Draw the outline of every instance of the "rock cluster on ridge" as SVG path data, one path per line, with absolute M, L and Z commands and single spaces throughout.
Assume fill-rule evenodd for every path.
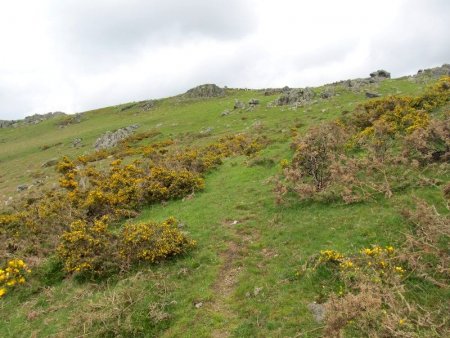
M 118 130 L 112 132 L 108 131 L 101 136 L 95 141 L 94 146 L 95 150 L 106 149 L 111 148 L 115 146 L 121 141 L 133 134 L 135 130 L 140 126 L 136 125 L 132 125 L 127 127 L 118 129 Z

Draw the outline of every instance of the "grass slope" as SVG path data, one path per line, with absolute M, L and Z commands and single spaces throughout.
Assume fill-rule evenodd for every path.
M 441 192 L 438 187 L 429 187 L 397 195 L 390 199 L 352 205 L 309 203 L 292 203 L 281 207 L 275 205 L 269 178 L 281 170 L 277 162 L 284 158 L 290 158 L 290 128 L 297 124 L 302 132 L 312 125 L 338 117 L 343 110 L 351 110 L 359 102 L 365 100 L 364 93 L 341 92 L 339 96 L 300 108 L 266 107 L 277 96 L 265 96 L 259 91 L 232 90 L 223 98 L 183 101 L 176 97 L 162 100 L 150 111 L 141 114 L 132 108 L 121 113 L 119 106 L 86 112 L 83 122 L 60 129 L 52 119 L 37 125 L 0 130 L 0 196 L 21 198 L 15 191 L 17 184 L 32 183 L 32 174 L 48 175 L 47 184 L 51 184 L 55 175 L 52 168 L 39 167 L 47 159 L 67 154 L 72 156 L 91 151 L 91 145 L 101 133 L 136 123 L 140 125 L 139 131 L 156 129 L 162 133 L 156 139 L 161 140 L 173 137 L 189 143 L 206 143 L 222 135 L 254 129 L 255 122 L 263 123 L 262 133 L 274 141 L 257 156 L 268 160 L 252 166 L 245 157 L 231 158 L 206 177 L 206 189 L 192 198 L 146 208 L 137 220 L 163 220 L 173 214 L 185 224 L 184 228 L 199 245 L 191 254 L 152 266 L 144 266 L 129 273 L 120 280 L 114 278 L 97 284 L 62 278 L 55 273 L 55 263 L 51 260 L 35 272 L 29 288 L 24 288 L 0 301 L 0 326 L 4 337 L 45 336 L 66 337 L 79 335 L 88 318 L 114 317 L 124 331 L 115 331 L 116 326 L 108 322 L 85 332 L 85 336 L 98 336 L 225 337 L 316 337 L 321 335 L 321 325 L 315 322 L 306 305 L 316 299 L 319 280 L 297 279 L 295 273 L 302 259 L 323 249 L 332 248 L 346 253 L 374 243 L 382 245 L 397 242 L 406 226 L 398 211 L 410 203 L 410 196 L 419 196 L 439 205 Z M 377 90 L 383 94 L 414 94 L 422 90 L 422 85 L 403 79 L 383 81 Z M 255 97 L 262 103 L 252 112 L 235 112 L 220 118 L 221 111 L 232 109 L 235 98 L 245 102 Z M 450 296 L 444 291 L 431 288 L 426 301 L 432 302 Z M 131 292 L 139 292 L 138 302 L 130 303 L 119 301 Z M 80 149 L 72 148 L 69 143 L 76 137 L 82 137 L 86 147 Z M 203 128 L 213 128 L 210 136 L 199 138 L 195 137 Z M 42 151 L 41 146 L 59 143 L 63 143 Z

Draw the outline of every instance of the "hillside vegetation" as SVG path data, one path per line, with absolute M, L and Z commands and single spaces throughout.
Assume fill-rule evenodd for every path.
M 8 337 L 441 337 L 450 335 L 449 311 L 450 87 L 447 65 L 409 77 L 392 79 L 386 70 L 372 73 L 370 78 L 343 81 L 315 88 L 248 90 L 202 85 L 176 97 L 123 104 L 74 115 L 55 114 L 34 124 L 16 122 L 0 129 L 0 318 L 1 336 Z

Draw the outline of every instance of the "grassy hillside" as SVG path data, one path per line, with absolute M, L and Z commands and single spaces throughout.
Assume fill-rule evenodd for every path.
M 321 302 L 331 290 L 326 274 L 312 274 L 300 279 L 298 272 L 307 259 L 323 250 L 331 249 L 348 254 L 373 245 L 400 247 L 410 227 L 400 211 L 414 206 L 414 197 L 419 197 L 434 205 L 441 214 L 448 214 L 442 190 L 449 177 L 447 169 L 443 167 L 427 176 L 436 179 L 441 183 L 418 185 L 395 192 L 391 198 L 378 197 L 359 203 L 301 201 L 291 196 L 285 204 L 275 204 L 273 177 L 283 172 L 279 161 L 292 159 L 294 152 L 290 146 L 294 135 L 304 135 L 310 127 L 339 118 L 353 111 L 358 104 L 367 101 L 365 91 L 376 91 L 384 97 L 390 95 L 418 95 L 435 80 L 419 81 L 403 78 L 383 80 L 355 92 L 342 86 L 335 86 L 335 95 L 326 99 L 319 98 L 324 87 L 315 88 L 316 98 L 298 107 L 269 105 L 281 94 L 264 95 L 264 91 L 228 89 L 224 97 L 188 99 L 181 96 L 158 100 L 153 108 L 144 112 L 137 105 L 123 111 L 124 105 L 104 108 L 84 113 L 80 123 L 61 128 L 57 125 L 63 117 L 28 126 L 0 129 L 0 196 L 3 212 L 9 212 L 10 197 L 17 201 L 51 187 L 59 180 L 54 167 L 42 168 L 42 162 L 65 155 L 72 158 L 93 152 L 92 144 L 104 132 L 139 123 L 138 132 L 155 131 L 153 136 L 137 144 L 142 145 L 170 139 L 175 141 L 174 147 L 181 149 L 186 146 L 201 147 L 217 141 L 220 137 L 242 133 L 267 137 L 269 143 L 254 156 L 234 155 L 224 158 L 223 164 L 205 174 L 205 188 L 189 196 L 143 207 L 135 219 L 118 221 L 114 226 L 118 229 L 125 223 L 151 220 L 160 222 L 174 215 L 183 225 L 182 230 L 197 242 L 197 246 L 185 254 L 154 264 L 139 264 L 126 271 L 98 279 L 88 279 L 65 273 L 54 252 L 29 262 L 32 271 L 25 285 L 16 288 L 0 300 L 0 326 L 4 337 L 150 336 L 174 337 L 318 337 L 323 335 L 324 324 L 315 321 L 307 305 L 315 301 Z M 422 306 L 449 303 L 449 290 L 412 277 L 408 281 L 410 296 Z M 251 99 L 258 99 L 260 103 L 253 109 L 232 109 L 236 99 L 246 103 Z M 448 103 L 430 113 L 440 116 L 449 109 Z M 105 168 L 112 160 L 108 158 L 94 163 L 99 168 Z M 80 148 L 72 147 L 72 140 L 82 137 L 84 146 Z M 16 187 L 21 184 L 35 184 L 29 190 L 17 192 Z M 224 117 L 220 114 L 227 109 L 232 112 Z M 0 262 L 16 256 L 12 253 Z M 42 186 L 35 185 L 36 180 L 42 181 Z

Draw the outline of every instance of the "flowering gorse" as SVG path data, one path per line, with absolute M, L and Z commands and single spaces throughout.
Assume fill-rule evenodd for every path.
M 28 267 L 26 263 L 21 259 L 13 259 L 9 260 L 3 268 L 0 268 L 0 299 L 12 289 L 17 286 L 26 283 L 26 275 L 32 271 Z

